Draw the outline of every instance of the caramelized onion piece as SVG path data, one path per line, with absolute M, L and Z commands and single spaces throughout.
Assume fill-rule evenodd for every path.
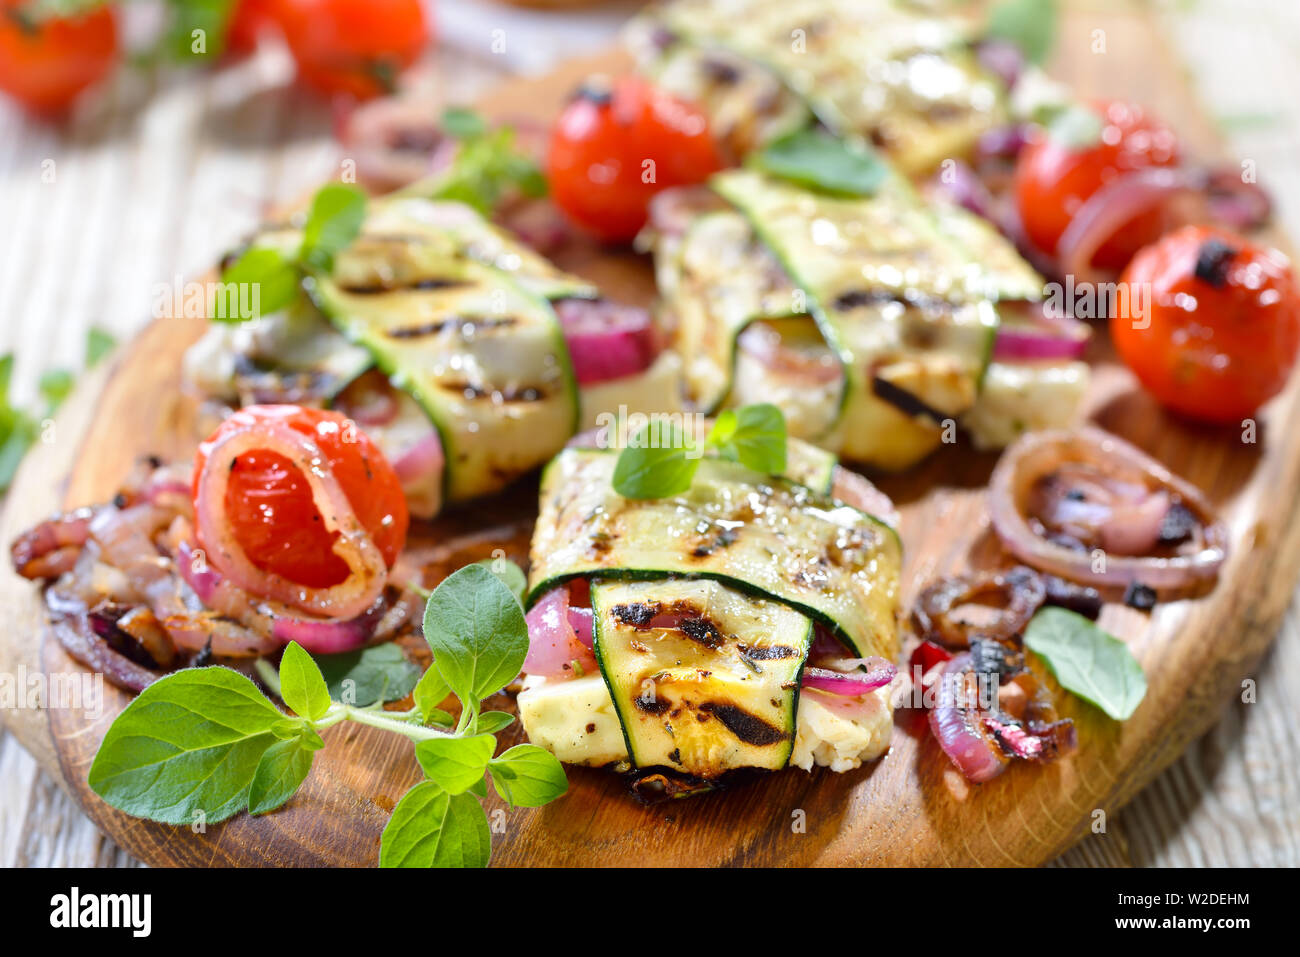
M 1026 434 L 1004 453 L 990 480 L 988 502 L 993 528 L 1006 549 L 1031 567 L 1083 584 L 1126 585 L 1137 580 L 1152 587 L 1177 589 L 1214 577 L 1227 556 L 1228 533 L 1202 492 L 1132 445 L 1097 428 L 1087 427 L 1071 431 L 1048 431 Z M 1075 547 L 1045 538 L 1028 512 L 1041 484 L 1061 472 L 1078 472 L 1077 466 L 1086 466 L 1107 483 L 1129 483 L 1144 489 L 1148 499 L 1172 501 L 1188 512 L 1196 522 L 1188 543 L 1167 556 L 1117 554 L 1103 548 L 1100 556 L 1089 546 Z M 1092 516 L 1102 543 L 1127 541 L 1118 526 L 1113 535 L 1107 533 L 1107 523 L 1125 517 L 1133 509 L 1114 507 L 1111 516 Z
M 1046 590 L 1042 578 L 1031 569 L 1019 566 L 1008 571 L 951 577 L 939 580 L 926 587 L 917 598 L 913 614 L 918 633 L 923 639 L 934 640 L 950 648 L 967 648 L 975 635 L 1003 641 L 1017 640 L 1032 616 L 1045 599 Z M 989 608 L 994 613 L 991 621 L 977 623 L 955 619 L 952 613 L 961 605 L 984 604 L 981 599 L 993 594 L 1000 596 L 1002 602 Z

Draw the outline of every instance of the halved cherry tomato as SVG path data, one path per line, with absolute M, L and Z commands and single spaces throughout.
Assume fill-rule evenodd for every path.
M 1172 167 L 1180 163 L 1176 134 L 1135 104 L 1115 101 L 1092 106 L 1104 121 L 1098 142 L 1080 148 L 1044 132 L 1022 150 L 1017 162 L 1013 185 L 1019 214 L 1028 238 L 1044 253 L 1056 254 L 1059 240 L 1082 204 L 1105 184 L 1122 175 L 1150 167 Z M 1137 250 L 1158 238 L 1166 225 L 1159 209 L 1140 214 L 1099 248 L 1091 264 L 1102 269 L 1121 270 Z
M 1277 251 L 1259 246 L 1227 230 L 1190 226 L 1168 235 L 1136 255 L 1120 280 L 1130 291 L 1150 287 L 1149 316 L 1134 310 L 1114 315 L 1109 324 L 1118 353 L 1146 388 L 1165 406 L 1190 418 L 1213 423 L 1237 423 L 1283 389 L 1300 349 L 1300 286 L 1287 260 Z M 1129 302 L 1144 301 L 1130 293 Z
M 298 468 L 277 452 L 259 452 L 240 457 L 232 472 L 224 507 L 235 538 L 255 567 L 309 587 L 325 588 L 345 581 L 349 573 L 346 565 L 331 549 L 336 534 L 325 531 L 308 485 Z M 392 567 L 404 546 L 410 518 L 400 481 L 388 461 L 365 434 L 345 417 L 333 411 L 303 408 L 286 418 L 283 406 L 250 406 L 231 415 L 198 450 L 195 467 L 194 493 L 211 448 L 230 433 L 272 419 L 311 437 L 324 455 L 364 528 L 369 532 L 388 566 Z
M 700 183 L 723 166 L 723 159 L 709 131 L 706 117 L 694 106 L 659 90 L 640 78 L 624 77 L 609 85 L 607 81 L 591 81 L 579 91 L 560 116 L 552 132 L 547 166 L 553 199 L 572 221 L 605 240 L 615 242 L 631 240 L 645 223 L 650 197 L 665 188 Z
M 16 98 L 38 113 L 55 113 L 66 109 L 81 92 L 105 76 L 116 61 L 118 49 L 116 21 L 113 9 L 104 5 L 75 16 L 34 20 L 22 13 L 20 0 L 0 0 L 0 89 Z
M 358 98 L 367 98 L 394 91 L 398 73 L 416 60 L 432 35 L 420 0 L 275 0 L 275 13 L 303 81 L 323 92 L 348 94 Z

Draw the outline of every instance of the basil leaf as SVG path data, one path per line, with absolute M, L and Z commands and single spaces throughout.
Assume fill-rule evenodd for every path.
M 456 200 L 472 207 L 485 215 L 491 215 L 501 200 L 513 189 L 532 197 L 546 195 L 546 180 L 534 161 L 516 146 L 514 131 L 506 126 L 464 139 L 451 167 L 437 177 L 430 190 L 431 198 Z
M 292 640 L 284 650 L 279 669 L 280 697 L 298 715 L 311 721 L 316 721 L 323 717 L 331 705 L 329 690 L 317 664 L 303 648 Z
M 415 744 L 416 757 L 428 778 L 436 783 L 450 794 L 459 794 L 469 789 L 476 781 L 481 780 L 496 746 L 495 738 L 490 734 L 480 734 L 470 737 L 458 737 L 438 738 L 420 741 Z
M 222 273 L 221 283 L 228 291 L 217 290 L 210 313 L 213 321 L 237 323 L 277 312 L 291 305 L 298 296 L 300 279 L 298 268 L 276 249 L 255 246 L 248 249 Z M 247 303 L 252 306 L 245 315 L 243 308 L 229 309 L 231 303 L 242 305 Z M 246 287 L 249 295 L 243 294 Z
M 511 748 L 489 762 L 488 769 L 497 792 L 504 801 L 515 807 L 538 807 L 558 798 L 567 791 L 567 780 L 562 765 L 553 754 L 535 745 L 523 744 Z
M 503 558 L 483 559 L 478 564 L 485 567 L 497 577 L 516 597 L 522 603 L 527 587 L 527 581 L 526 576 L 520 567 L 512 561 Z
M 334 256 L 349 245 L 359 233 L 365 216 L 366 196 L 358 187 L 341 183 L 331 183 L 321 188 L 314 197 L 304 229 L 300 258 L 306 266 L 328 273 L 332 268 Z
M 248 801 L 250 814 L 256 815 L 269 812 L 282 806 L 297 792 L 310 770 L 314 751 L 307 747 L 301 738 L 274 742 L 263 754 L 251 782 Z
M 700 457 L 679 426 L 673 424 L 666 430 L 648 424 L 641 429 L 620 453 L 612 480 L 614 490 L 625 498 L 636 499 L 652 499 L 668 497 L 682 493 L 688 489 L 699 466 Z
M 1063 687 L 1090 702 L 1116 720 L 1124 720 L 1131 716 L 1145 695 L 1148 686 L 1142 668 L 1124 643 L 1105 632 L 1083 616 L 1059 607 L 1048 606 L 1040 609 L 1031 620 L 1025 632 L 1025 645 L 1044 660 Z
M 822 130 L 809 129 L 799 131 L 777 140 L 751 156 L 748 163 L 776 177 L 794 182 L 803 186 L 839 195 L 858 196 L 872 196 L 890 174 L 887 165 L 865 146 L 850 143 Z
M 1078 104 L 1071 104 L 1047 114 L 1045 121 L 1049 138 L 1072 150 L 1083 150 L 1100 143 L 1104 127 L 1103 119 L 1091 108 Z
M 285 718 L 246 676 L 225 667 L 190 668 L 167 675 L 145 688 L 114 721 L 101 744 L 87 777 L 90 788 L 111 806 L 136 816 L 171 824 L 190 824 L 200 812 L 209 824 L 226 819 L 246 807 L 250 785 L 264 752 L 277 740 L 270 729 Z
M 518 600 L 498 578 L 481 565 L 471 564 L 460 569 L 440 583 L 429 600 L 424 617 L 424 635 L 433 652 L 434 666 L 465 707 L 479 701 L 502 688 L 519 674 L 528 651 L 528 633 L 523 611 Z
M 1058 7 L 1056 0 L 1002 0 L 990 10 L 984 32 L 987 37 L 1009 40 L 1020 49 L 1027 60 L 1033 63 L 1041 63 L 1049 54 L 1054 44 L 1057 29 Z
M 74 376 L 70 371 L 62 369 L 51 369 L 41 375 L 38 385 L 39 392 L 46 401 L 46 409 L 47 415 L 52 415 L 72 392 L 75 382 Z
M 745 406 L 733 411 L 734 417 L 725 439 L 718 445 L 722 456 L 738 461 L 747 468 L 766 475 L 779 475 L 786 469 L 787 447 L 786 425 L 783 414 L 777 406 L 766 403 Z
M 478 717 L 476 729 L 479 733 L 494 734 L 504 729 L 514 722 L 515 716 L 507 712 L 497 711 L 482 712 Z
M 483 135 L 488 129 L 487 124 L 482 115 L 470 109 L 462 107 L 449 107 L 442 112 L 441 129 L 448 135 L 460 139 Z
M 381 837 L 380 867 L 485 867 L 490 859 L 491 837 L 486 815 L 476 797 L 468 793 L 449 795 L 435 783 L 427 781 L 416 785 L 399 801 Z
M 399 700 L 412 693 L 420 678 L 420 667 L 408 659 L 399 645 L 391 642 L 343 653 L 315 656 L 316 663 L 320 668 L 331 698 L 364 708 L 374 703 Z
M 111 334 L 97 327 L 91 327 L 87 333 L 85 356 L 85 362 L 87 369 L 95 366 L 115 348 L 116 340 Z
M 430 666 L 419 680 L 413 692 L 414 704 L 425 724 L 431 723 L 431 718 L 445 716 L 450 720 L 450 715 L 439 707 L 452 691 L 435 666 Z M 432 723 L 444 723 L 440 720 Z

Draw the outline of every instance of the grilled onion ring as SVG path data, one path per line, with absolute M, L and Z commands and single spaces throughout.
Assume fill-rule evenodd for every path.
M 936 640 L 948 648 L 968 648 L 973 634 L 1001 641 L 1016 640 L 1047 595 L 1043 579 L 1031 569 L 1020 566 L 1009 571 L 950 577 L 936 581 L 925 588 L 918 597 L 913 612 L 918 632 L 923 639 Z M 961 605 L 977 602 L 980 597 L 994 592 L 1001 593 L 1005 599 L 1005 605 L 992 623 L 980 624 L 956 621 L 951 618 L 952 611 Z
M 1085 584 L 1125 585 L 1136 581 L 1157 588 L 1181 588 L 1214 577 L 1228 554 L 1228 532 L 1202 493 L 1135 446 L 1092 426 L 1070 431 L 1047 431 L 1025 434 L 1004 453 L 990 479 L 988 495 L 989 510 L 993 528 L 1007 550 L 1033 568 Z M 1048 541 L 1034 532 L 1026 514 L 1026 504 L 1036 483 L 1064 463 L 1089 464 L 1109 473 L 1140 479 L 1151 488 L 1172 491 L 1200 522 L 1203 544 L 1195 553 L 1165 557 L 1108 555 L 1100 570 L 1094 569 L 1092 555 Z
M 263 422 L 226 435 L 209 450 L 207 461 L 198 481 L 196 500 L 196 521 L 199 539 L 206 548 L 212 566 L 238 588 L 326 618 L 352 619 L 365 613 L 380 598 L 388 573 L 382 554 L 360 520 L 320 449 L 310 438 L 279 422 Z M 326 530 L 338 534 L 332 550 L 349 568 L 349 575 L 341 584 L 323 588 L 309 587 L 255 567 L 238 542 L 225 513 L 224 505 L 231 471 L 239 456 L 256 451 L 278 453 L 296 466 L 307 483 Z

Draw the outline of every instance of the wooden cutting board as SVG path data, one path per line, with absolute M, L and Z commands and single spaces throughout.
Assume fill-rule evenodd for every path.
M 1137 792 L 1211 724 L 1275 635 L 1300 569 L 1300 439 L 1284 427 L 1300 410 L 1300 379 L 1262 415 L 1256 443 L 1243 443 L 1240 431 L 1202 429 L 1172 419 L 1138 390 L 1101 335 L 1091 351 L 1096 373 L 1087 404 L 1090 419 L 1139 445 L 1202 488 L 1221 507 L 1231 527 L 1233 552 L 1214 591 L 1199 599 L 1159 605 L 1150 616 L 1112 604 L 1103 612 L 1102 625 L 1128 642 L 1150 678 L 1148 696 L 1131 720 L 1117 725 L 1076 699 L 1060 694 L 1061 709 L 1079 724 L 1079 753 L 1048 768 L 1019 764 L 988 785 L 969 786 L 907 712 L 899 712 L 891 753 L 871 766 L 846 774 L 793 770 L 749 779 L 723 792 L 652 807 L 635 804 L 616 774 L 571 768 L 569 794 L 541 810 L 509 810 L 490 798 L 496 865 L 1034 865 L 1050 860 Z M 260 818 L 241 816 L 200 833 L 138 821 L 106 807 L 84 782 L 100 739 L 129 696 L 107 686 L 104 713 L 96 718 L 80 709 L 7 712 L 7 723 L 46 766 L 55 767 L 91 817 L 118 843 L 151 865 L 374 865 L 389 810 L 419 775 L 408 744 L 371 728 L 343 726 L 330 729 L 307 783 L 283 811 Z M 17 478 L 0 531 L 5 541 L 55 508 L 104 500 L 141 454 L 181 457 L 193 450 L 192 406 L 179 392 L 179 357 L 202 329 L 195 320 L 157 320 L 69 402 L 53 441 L 35 449 Z M 1219 153 L 1213 127 L 1196 106 L 1176 61 L 1148 14 L 1083 12 L 1066 16 L 1054 72 L 1082 94 L 1131 97 L 1147 104 L 1178 128 L 1190 154 L 1210 159 Z M 904 602 L 935 575 L 998 562 L 981 495 L 995 458 L 960 448 L 943 450 L 916 470 L 878 482 L 901 506 L 905 547 Z M 499 547 L 522 560 L 531 529 L 535 489 L 528 484 L 445 517 L 414 535 L 413 546 L 430 566 L 430 581 Z M 5 564 L 0 589 L 11 622 L 0 638 L 0 670 L 80 671 L 48 634 L 35 587 L 15 577 Z M 491 114 L 548 120 L 580 78 L 594 70 L 618 71 L 625 63 L 615 55 L 571 64 L 544 79 L 511 81 L 480 104 Z M 614 297 L 648 303 L 654 291 L 648 264 L 634 257 L 579 243 L 560 257 L 562 264 L 598 282 Z M 517 727 L 502 734 L 503 747 L 522 739 Z

